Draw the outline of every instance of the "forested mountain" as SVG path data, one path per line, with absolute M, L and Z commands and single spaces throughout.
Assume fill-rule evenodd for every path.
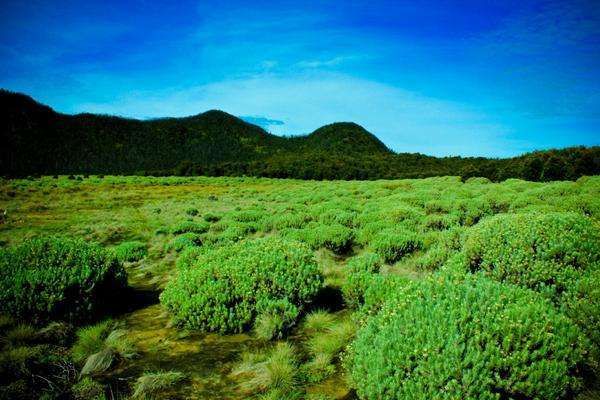
M 245 175 L 309 179 L 366 179 L 423 177 L 441 175 L 483 176 L 495 180 L 517 177 L 532 180 L 575 179 L 583 175 L 600 174 L 600 147 L 582 147 L 536 152 L 509 159 L 495 159 L 452 157 L 438 158 L 420 154 L 394 153 L 372 134 L 357 124 L 344 122 L 323 126 L 307 136 L 279 137 L 227 113 L 215 110 L 189 117 L 140 120 L 103 115 L 86 114 L 68 115 L 59 113 L 25 95 L 0 90 L 0 175 L 8 177 L 47 174 L 64 174 Z

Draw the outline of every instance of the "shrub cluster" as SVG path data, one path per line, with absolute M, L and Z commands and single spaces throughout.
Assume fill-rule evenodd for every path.
M 479 272 L 499 281 L 514 284 L 540 292 L 547 297 L 577 323 L 598 346 L 600 326 L 600 291 L 594 288 L 600 287 L 600 227 L 588 218 L 579 213 L 542 213 L 502 214 L 485 220 L 469 231 L 463 248 L 464 258 L 464 268 L 474 272 Z
M 193 221 L 185 220 L 178 223 L 171 228 L 171 233 L 176 235 L 180 234 L 189 233 L 194 233 L 199 234 L 207 232 L 210 228 L 210 224 L 204 221 Z
M 525 213 L 521 214 L 502 214 L 486 219 L 468 232 L 463 249 L 471 272 L 481 271 L 494 279 L 515 284 L 547 293 L 554 299 L 569 288 L 581 275 L 586 269 L 599 267 L 600 257 L 600 229 L 590 220 L 584 216 L 571 213 Z
M 136 241 L 131 241 L 127 242 L 124 242 L 120 244 L 114 249 L 115 255 L 119 261 L 124 262 L 130 262 L 139 261 L 147 255 L 148 251 L 146 244 L 142 242 Z
M 0 250 L 0 311 L 26 320 L 43 321 L 61 319 L 74 321 L 92 318 L 107 305 L 109 299 L 114 299 L 116 294 L 127 285 L 126 272 L 111 252 L 82 240 L 50 237 L 28 240 L 17 246 Z
M 468 398 L 486 399 L 509 398 L 562 398 L 579 387 L 580 382 L 576 375 L 579 364 L 584 360 L 587 343 L 575 325 L 533 292 L 513 286 L 508 286 L 482 278 L 467 278 L 461 282 L 437 276 L 420 282 L 407 284 L 397 290 L 376 315 L 368 320 L 352 344 L 349 359 L 349 372 L 360 397 L 367 399 L 445 399 Z
M 364 293 L 372 281 L 374 274 L 379 272 L 382 264 L 382 260 L 378 255 L 371 253 L 366 253 L 359 256 L 353 257 L 348 263 L 347 267 L 349 271 L 345 282 L 342 288 L 343 297 L 345 302 L 348 307 L 355 309 L 359 308 L 364 302 Z
M 422 240 L 419 235 L 411 231 L 405 230 L 390 229 L 381 232 L 375 236 L 371 244 L 374 251 L 378 254 L 388 263 L 393 263 L 416 250 L 420 249 L 423 245 Z
M 175 323 L 188 328 L 225 333 L 244 331 L 252 325 L 261 312 L 272 314 L 283 309 L 284 326 L 295 320 L 300 310 L 322 287 L 323 280 L 311 251 L 300 243 L 268 237 L 254 240 L 249 240 L 209 250 L 199 255 L 191 265 L 182 265 L 176 278 L 170 281 L 161 296 L 161 302 L 171 313 Z

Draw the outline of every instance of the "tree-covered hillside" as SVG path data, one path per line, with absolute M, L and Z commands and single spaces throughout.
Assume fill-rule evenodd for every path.
M 512 177 L 533 180 L 575 179 L 581 176 L 600 174 L 600 147 L 580 147 L 531 153 L 516 158 L 498 159 L 451 157 L 438 158 L 420 154 L 394 153 L 372 134 L 355 123 L 336 123 L 324 126 L 306 136 L 278 137 L 225 112 L 215 110 L 184 118 L 165 118 L 143 121 L 112 116 L 88 114 L 68 115 L 59 113 L 25 95 L 0 90 L 0 176 L 21 176 L 47 174 L 127 174 L 178 175 L 242 175 L 310 179 L 365 179 L 425 177 L 442 175 L 483 176 L 496 181 Z

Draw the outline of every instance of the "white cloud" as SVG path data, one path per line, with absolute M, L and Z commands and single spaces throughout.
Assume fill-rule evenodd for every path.
M 269 115 L 285 123 L 270 128 L 274 134 L 306 134 L 325 124 L 340 121 L 350 121 L 358 123 L 377 136 L 395 151 L 418 152 L 435 155 L 483 155 L 504 156 L 519 153 L 522 145 L 508 139 L 506 129 L 487 117 L 459 104 L 421 96 L 411 92 L 373 81 L 355 78 L 346 75 L 317 73 L 319 74 L 304 74 L 288 77 L 265 75 L 213 83 L 189 89 L 158 94 L 138 93 L 129 95 L 109 104 L 81 104 L 79 111 L 106 113 L 137 117 L 186 116 L 217 108 L 235 115 Z

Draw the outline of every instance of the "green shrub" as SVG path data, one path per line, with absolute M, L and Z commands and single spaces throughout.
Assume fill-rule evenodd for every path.
M 258 210 L 250 209 L 248 210 L 238 211 L 231 214 L 231 217 L 234 221 L 246 223 L 255 222 L 259 222 L 268 215 L 264 210 Z
M 426 229 L 433 230 L 445 230 L 449 228 L 458 224 L 457 218 L 452 215 L 440 215 L 435 214 L 431 215 L 427 215 L 423 220 L 423 224 Z
M 0 311 L 26 320 L 44 321 L 52 319 L 85 320 L 95 317 L 99 311 L 103 311 L 127 284 L 126 274 L 122 266 L 111 253 L 97 245 L 79 240 L 50 237 L 46 238 L 28 240 L 17 246 L 0 250 Z
M 420 249 L 423 245 L 422 240 L 416 233 L 405 230 L 390 230 L 392 229 L 381 232 L 376 235 L 371 244 L 373 250 L 378 254 L 388 263 L 394 263 L 402 258 L 406 255 L 411 253 L 416 250 Z
M 180 222 L 171 228 L 171 233 L 177 235 L 187 233 L 192 233 L 201 234 L 206 232 L 210 229 L 210 224 L 204 221 L 192 221 L 186 220 Z
M 296 228 L 296 229 L 304 227 L 311 219 L 311 215 L 304 213 L 292 213 L 286 212 L 286 213 L 273 216 L 270 221 L 270 225 L 274 228 L 278 230 L 289 228 Z
M 353 244 L 354 236 L 352 230 L 340 224 L 330 225 L 323 225 L 316 223 L 312 223 L 302 229 L 296 230 L 289 230 L 284 232 L 284 236 L 289 236 L 295 239 L 300 240 L 308 244 L 311 248 L 316 249 L 324 247 L 338 254 L 343 254 L 350 250 Z
M 559 399 L 580 388 L 578 365 L 584 360 L 587 343 L 576 326 L 570 320 L 559 313 L 546 301 L 531 291 L 490 281 L 484 278 L 468 278 L 462 282 L 436 277 L 421 282 L 405 285 L 396 292 L 356 335 L 347 363 L 350 375 L 360 397 L 372 399 L 426 399 L 439 398 L 446 399 L 469 398 L 473 399 L 536 398 Z
M 213 223 L 218 221 L 221 219 L 221 215 L 213 212 L 208 212 L 203 215 L 203 219 L 207 222 Z
M 186 233 L 174 237 L 166 248 L 175 250 L 176 252 L 180 252 L 189 248 L 193 248 L 201 245 L 203 241 L 203 237 L 201 235 L 194 233 L 190 232 Z
M 554 300 L 573 285 L 586 269 L 596 268 L 600 267 L 600 228 L 587 218 L 578 214 L 562 213 L 528 213 L 526 214 L 509 214 L 497 215 L 482 222 L 468 232 L 463 249 L 468 263 L 467 268 L 472 272 L 482 271 L 485 275 L 499 281 L 508 282 L 549 294 Z
M 349 308 L 358 309 L 364 302 L 364 294 L 372 279 L 374 274 L 378 273 L 382 265 L 382 259 L 376 254 L 370 253 L 366 253 L 359 256 L 353 257 L 348 263 L 347 267 L 349 271 L 347 278 L 342 287 L 342 292 L 345 303 Z
M 465 257 L 464 268 L 472 272 L 480 272 L 496 280 L 511 283 L 538 291 L 550 299 L 580 326 L 596 346 L 600 346 L 600 337 L 597 333 L 600 329 L 600 290 L 595 289 L 600 282 L 600 227 L 588 218 L 579 214 L 565 213 L 526 213 L 528 214 L 499 215 L 483 221 L 468 232 L 463 251 Z
M 299 315 L 299 309 L 284 298 L 279 300 L 268 300 L 257 303 L 257 309 L 258 315 L 255 324 L 255 332 L 258 337 L 264 340 L 270 340 L 275 338 L 279 339 L 293 326 Z
M 196 208 L 187 208 L 185 211 L 186 215 L 190 216 L 191 217 L 197 216 L 199 212 L 198 211 Z
M 311 251 L 299 243 L 269 237 L 253 240 L 249 240 L 209 250 L 196 258 L 193 266 L 181 268 L 177 277 L 170 281 L 160 297 L 162 303 L 171 313 L 176 324 L 205 331 L 232 332 L 240 332 L 253 325 L 262 308 L 271 301 L 285 300 L 300 310 L 321 289 L 323 280 Z
M 119 245 L 114 249 L 115 255 L 118 260 L 122 262 L 132 262 L 139 261 L 147 255 L 148 251 L 145 243 L 137 241 L 131 241 L 129 242 L 124 242 Z

